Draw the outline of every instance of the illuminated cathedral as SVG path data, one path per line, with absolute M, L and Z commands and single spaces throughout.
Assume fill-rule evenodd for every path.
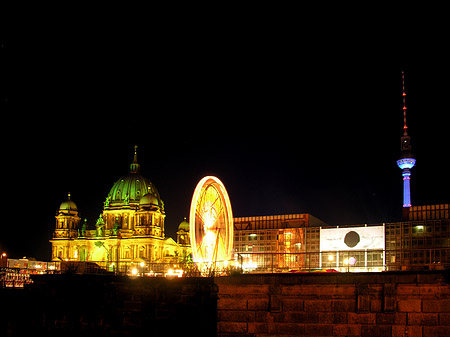
M 82 221 L 78 214 L 78 207 L 68 194 L 68 200 L 61 203 L 56 216 L 56 225 L 51 242 L 52 246 L 52 260 L 105 262 L 111 265 L 135 262 L 154 263 L 180 263 L 190 255 L 189 234 L 189 225 L 184 221 L 179 225 L 177 235 L 177 243 L 171 238 L 165 238 L 165 213 L 164 204 L 155 186 L 145 177 L 140 174 L 140 166 L 137 160 L 137 146 L 135 146 L 134 159 L 130 166 L 130 172 L 115 182 L 105 200 L 103 210 L 95 224 L 95 229 L 88 227 L 86 220 Z

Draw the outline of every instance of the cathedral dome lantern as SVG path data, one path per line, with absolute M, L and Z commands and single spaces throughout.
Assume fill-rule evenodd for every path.
M 140 166 L 137 161 L 137 145 L 135 145 L 134 148 L 134 159 L 131 165 L 130 166 L 130 173 L 139 173 L 140 171 Z

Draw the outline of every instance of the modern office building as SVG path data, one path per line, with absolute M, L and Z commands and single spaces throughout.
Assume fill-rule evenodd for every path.
M 300 268 L 305 267 L 306 262 L 303 255 L 306 245 L 306 228 L 313 226 L 318 228 L 327 224 L 310 214 L 305 213 L 303 214 L 293 214 L 262 216 L 248 217 L 234 217 L 234 250 L 236 258 L 240 260 L 244 270 L 251 271 L 266 271 L 268 268 L 274 271 L 283 270 L 295 265 Z
M 322 221 L 308 214 L 290 214 L 271 216 L 249 217 L 235 218 L 234 239 L 235 257 L 241 261 L 244 270 L 254 272 L 298 271 L 319 269 L 323 270 L 350 271 L 378 271 L 424 269 L 430 270 L 450 267 L 450 204 L 414 206 L 409 207 L 408 219 L 400 222 L 338 226 L 329 226 Z
M 414 206 L 410 207 L 407 220 L 399 222 L 386 223 L 386 244 L 387 254 L 386 258 L 388 266 L 392 269 L 403 269 L 420 268 L 420 266 L 427 269 L 450 267 L 450 219 L 449 214 L 450 208 L 450 204 L 432 205 Z

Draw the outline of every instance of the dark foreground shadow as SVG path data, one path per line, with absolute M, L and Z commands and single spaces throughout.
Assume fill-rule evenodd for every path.
M 55 336 L 176 336 L 187 334 L 194 336 L 215 336 L 217 324 L 217 291 L 212 278 L 167 279 L 163 278 L 135 278 L 98 275 L 64 275 L 48 275 L 34 277 L 34 284 L 24 289 L 0 289 L 1 306 L 0 311 L 0 336 L 28 336 L 32 335 Z

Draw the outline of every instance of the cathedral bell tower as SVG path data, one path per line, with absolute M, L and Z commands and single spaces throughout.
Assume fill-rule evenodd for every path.
M 190 244 L 190 226 L 185 217 L 183 221 L 179 224 L 177 234 L 177 243 L 183 246 L 189 246 Z
M 80 217 L 78 217 L 78 210 L 76 205 L 70 198 L 70 193 L 68 193 L 68 200 L 62 202 L 57 213 L 55 217 L 56 221 L 55 230 L 53 236 L 54 239 L 72 239 L 78 237 L 78 230 L 80 222 Z
M 77 239 L 80 226 L 80 218 L 78 215 L 78 210 L 76 205 L 70 198 L 70 193 L 68 193 L 68 198 L 66 201 L 62 202 L 55 217 L 56 221 L 55 228 L 51 242 L 52 244 L 52 260 L 77 260 L 78 256 L 78 249 L 72 244 L 76 238 Z

